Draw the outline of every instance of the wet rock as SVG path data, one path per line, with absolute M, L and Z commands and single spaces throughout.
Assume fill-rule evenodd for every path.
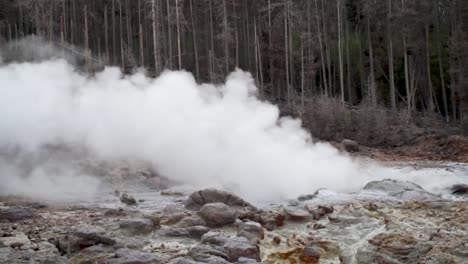
M 181 228 L 186 228 L 196 226 L 202 226 L 206 225 L 206 222 L 198 215 L 190 215 L 183 218 L 175 224 L 176 227 Z
M 123 203 L 127 205 L 132 206 L 136 205 L 137 203 L 136 199 L 132 196 L 129 195 L 125 193 L 121 195 L 120 200 Z
M 408 181 L 404 181 L 388 179 L 386 179 L 379 181 L 371 181 L 365 185 L 364 190 L 368 190 L 384 192 L 391 196 L 404 200 L 435 200 L 440 199 L 440 197 L 426 191 L 420 186 Z
M 317 196 L 314 194 L 305 194 L 307 195 L 302 195 L 297 198 L 299 202 L 300 201 L 306 201 L 314 199 Z
M 59 247 L 61 251 L 67 254 L 77 252 L 85 248 L 96 245 L 101 244 L 107 245 L 111 245 L 111 246 L 116 244 L 116 240 L 111 237 L 107 235 L 105 229 L 100 227 L 86 226 L 82 226 L 77 228 L 71 232 L 67 235 L 60 238 L 59 243 Z
M 199 264 L 200 262 L 195 261 L 191 259 L 184 257 L 180 257 L 174 260 L 174 264 Z
M 344 148 L 347 152 L 351 152 L 351 153 L 360 151 L 359 150 L 359 144 L 355 141 L 347 139 L 346 139 L 342 141 L 342 144 Z
M 255 260 L 260 261 L 260 254 L 259 250 L 256 245 L 252 244 L 247 238 L 243 237 L 237 237 L 233 238 L 230 238 L 224 246 L 227 255 L 230 262 L 236 262 L 239 258 L 243 257 Z
M 200 261 L 201 262 L 206 263 L 213 257 L 218 257 L 223 259 L 227 259 L 228 257 L 224 248 L 223 247 L 206 245 L 197 245 L 190 250 L 188 254 L 191 257 L 196 261 Z
M 110 209 L 105 211 L 104 214 L 105 216 L 110 217 L 123 217 L 127 216 L 127 213 L 121 208 L 117 209 Z
M 385 180 L 376 181 L 372 181 L 366 184 L 364 188 L 362 189 L 367 190 L 380 191 L 393 195 L 400 193 L 404 191 L 420 190 L 423 191 L 423 188 L 418 185 L 408 181 L 395 180 L 389 179 L 383 179 Z
M 14 222 L 31 219 L 38 217 L 37 213 L 36 215 L 32 210 L 26 208 L 16 207 L 12 207 L 4 209 L 0 209 L 0 221 L 2 220 L 6 220 L 10 222 Z
M 318 230 L 318 229 L 322 229 L 326 228 L 324 225 L 317 223 L 313 225 L 313 229 Z
M 305 206 L 306 210 L 311 214 L 313 219 L 315 220 L 319 220 L 326 215 L 330 214 L 334 212 L 334 208 L 331 206 L 319 206 L 317 207 L 313 206 L 315 205 L 309 204 Z
M 0 247 L 7 247 L 16 248 L 27 249 L 31 247 L 31 243 L 28 237 L 23 233 L 19 232 L 20 233 L 16 233 L 14 236 L 4 237 L 0 237 Z
M 227 225 L 234 223 L 237 218 L 237 214 L 235 210 L 223 203 L 210 203 L 205 205 L 200 209 L 199 214 L 209 227 L 219 227 Z
M 310 215 L 307 211 L 301 209 L 291 208 L 292 207 L 288 207 L 283 209 L 284 213 L 285 214 L 287 219 L 294 221 L 305 221 L 309 220 L 311 216 Z
M 142 252 L 125 248 L 121 248 L 116 251 L 115 256 L 116 259 L 111 260 L 107 263 L 112 264 L 158 264 L 163 263 L 161 257 L 157 255 L 150 253 Z
M 199 239 L 205 234 L 209 232 L 209 228 L 204 226 L 195 226 L 191 227 L 185 228 L 163 227 L 158 233 L 160 236 L 173 237 L 185 237 L 190 238 Z
M 188 215 L 184 212 L 176 212 L 172 213 L 167 213 L 162 216 L 160 222 L 161 225 L 173 225 L 177 223 L 186 217 Z
M 203 189 L 205 190 L 198 191 L 191 194 L 185 205 L 187 209 L 194 210 L 199 210 L 203 206 L 208 203 L 223 203 L 232 207 L 249 207 L 256 211 L 256 209 L 254 206 L 238 196 L 234 194 L 227 192 L 215 189 Z
M 303 264 L 304 263 L 308 264 L 313 263 L 318 263 L 321 257 L 320 250 L 317 246 L 313 245 L 310 245 L 306 246 L 299 257 Z
M 247 258 L 242 257 L 240 258 L 239 259 L 237 263 L 240 264 L 254 264 L 261 263 L 263 262 L 258 262 L 255 260 Z
M 457 195 L 468 195 L 468 184 L 456 184 L 451 187 L 451 190 L 452 194 Z
M 201 242 L 205 244 L 209 244 L 213 245 L 222 246 L 226 243 L 227 243 L 228 239 L 225 235 L 221 234 L 222 233 L 214 232 L 210 231 L 202 236 L 201 238 Z
M 281 242 L 281 238 L 277 236 L 276 235 L 273 239 L 273 243 L 277 245 L 279 245 Z
M 425 256 L 432 248 L 429 244 L 419 241 L 409 234 L 398 233 L 392 234 L 381 233 L 369 240 L 370 247 L 364 247 L 358 250 L 356 257 L 357 260 L 363 263 L 368 263 L 373 262 L 377 259 L 379 259 L 386 263 L 419 263 L 419 260 Z
M 238 227 L 237 235 L 240 236 L 245 237 L 251 241 L 262 240 L 264 239 L 264 232 L 263 228 L 259 223 L 250 221 L 245 223 L 241 223 Z
M 109 259 L 113 257 L 114 255 L 115 249 L 112 247 L 100 245 L 96 245 L 84 249 L 82 250 L 77 254 L 73 255 L 70 259 L 71 263 L 83 264 L 88 263 L 103 263 L 105 259 Z
M 132 219 L 128 219 L 122 220 L 121 224 L 120 222 L 119 228 L 124 230 L 128 233 L 132 235 L 144 235 L 152 232 L 154 227 L 153 221 L 149 219 L 139 218 L 134 218 Z

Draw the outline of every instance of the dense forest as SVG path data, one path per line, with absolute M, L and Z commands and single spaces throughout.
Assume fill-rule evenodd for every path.
M 261 97 L 300 113 L 317 97 L 331 98 L 350 109 L 363 105 L 395 113 L 403 113 L 409 119 L 422 113 L 436 117 L 455 125 L 468 125 L 468 1 L 463 0 L 223 0 L 0 0 L 0 41 L 10 43 L 29 35 L 35 35 L 54 42 L 80 55 L 87 71 L 93 71 L 105 65 L 118 65 L 127 73 L 142 66 L 154 77 L 164 69 L 182 69 L 192 72 L 199 82 L 221 82 L 227 74 L 237 67 L 251 72 L 257 83 Z

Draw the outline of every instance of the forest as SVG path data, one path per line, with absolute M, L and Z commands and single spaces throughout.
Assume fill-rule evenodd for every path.
M 468 1 L 459 0 L 209 0 L 0 0 L 0 40 L 12 44 L 24 37 L 34 35 L 55 43 L 66 51 L 78 54 L 84 71 L 93 72 L 107 65 L 119 66 L 126 74 L 143 67 L 153 77 L 165 70 L 186 70 L 193 73 L 198 82 L 221 83 L 227 74 L 237 68 L 250 72 L 257 84 L 261 98 L 277 104 L 287 113 L 301 117 L 306 126 L 318 135 L 327 135 L 329 130 L 338 131 L 343 127 L 342 137 L 352 137 L 358 129 L 367 130 L 366 139 L 375 138 L 376 129 L 385 130 L 398 124 L 425 123 L 468 128 Z M 389 139 L 379 139 L 376 143 L 383 143 Z

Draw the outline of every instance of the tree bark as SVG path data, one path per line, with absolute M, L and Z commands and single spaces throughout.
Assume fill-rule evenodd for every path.
M 387 16 L 387 30 L 388 52 L 389 73 L 390 95 L 391 108 L 394 112 L 396 109 L 396 91 L 394 73 L 394 67 L 393 48 L 392 27 L 391 27 L 392 5 L 392 4 L 391 0 L 388 0 L 388 6 L 387 4 L 388 9 Z

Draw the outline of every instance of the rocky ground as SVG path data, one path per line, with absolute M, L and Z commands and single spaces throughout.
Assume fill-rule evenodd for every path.
M 209 189 L 188 193 L 168 190 L 156 193 L 171 201 L 162 207 L 147 205 L 154 202 L 141 200 L 139 192 L 127 193 L 116 192 L 108 195 L 116 201 L 114 208 L 87 205 L 42 203 L 23 198 L 9 196 L 0 198 L 0 263 L 113 263 L 124 264 L 163 263 L 186 264 L 209 263 L 427 263 L 468 263 L 468 201 L 461 198 L 466 194 L 466 186 L 459 186 L 460 200 L 445 200 L 410 182 L 384 180 L 368 183 L 360 193 L 340 195 L 323 189 L 287 202 L 259 208 L 234 194 L 214 189 Z
M 98 176 L 112 187 L 92 202 L 68 200 L 37 200 L 14 196 L 0 196 L 0 263 L 81 263 L 143 264 L 150 263 L 190 264 L 261 263 L 344 263 L 348 264 L 361 263 L 468 263 L 468 186 L 463 183 L 452 188 L 453 196 L 442 196 L 431 193 L 411 182 L 392 180 L 383 180 L 367 183 L 360 192 L 344 194 L 321 189 L 292 200 L 259 205 L 253 204 L 234 194 L 214 189 L 191 191 L 174 187 L 173 183 L 149 170 L 141 169 L 146 164 L 139 164 L 135 167 L 113 163 L 96 165 L 85 162 L 84 170 Z M 338 147 L 355 155 L 374 158 L 383 161 L 401 161 L 401 156 L 363 147 L 352 141 L 345 141 Z M 426 164 L 419 161 L 419 166 Z

